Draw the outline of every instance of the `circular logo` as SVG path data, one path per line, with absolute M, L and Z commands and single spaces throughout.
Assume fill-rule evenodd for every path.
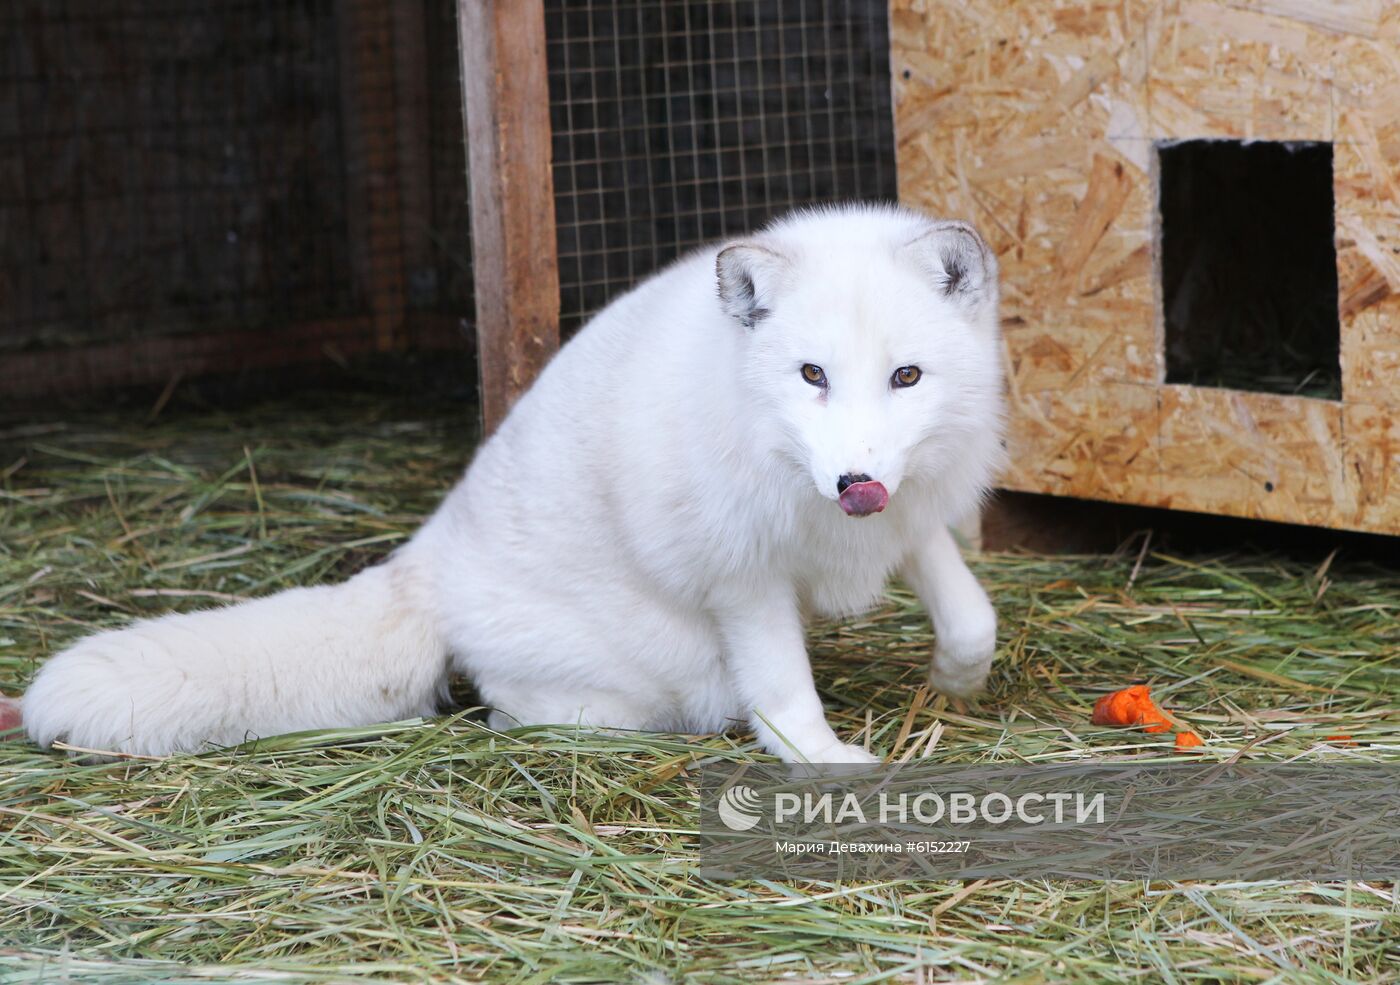
M 724 791 L 718 803 L 718 814 L 725 826 L 734 831 L 746 831 L 758 824 L 761 818 L 760 798 L 749 786 L 740 784 L 732 786 Z

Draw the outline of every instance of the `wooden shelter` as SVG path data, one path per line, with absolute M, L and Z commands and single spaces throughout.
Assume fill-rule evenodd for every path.
M 936 214 L 969 218 L 983 230 L 1002 259 L 1005 347 L 1012 407 L 1010 489 L 1351 529 L 1400 533 L 1400 6 L 1375 0 L 1125 0 L 1107 3 L 893 0 L 891 29 L 900 194 L 903 201 Z M 1335 261 L 1336 320 L 1332 360 L 1340 390 L 1323 397 L 1176 381 L 1168 357 L 1170 284 L 1164 290 L 1163 239 L 1175 230 L 1163 192 L 1165 150 L 1198 139 L 1249 148 L 1260 142 L 1323 147 L 1330 159 Z M 1221 251 L 1205 265 L 1218 284 L 1243 284 L 1259 272 L 1248 270 L 1247 250 Z M 1284 220 L 1315 192 L 1285 184 Z M 1258 232 L 1256 241 L 1289 243 L 1293 227 Z M 1285 298 L 1289 275 L 1282 282 L 1268 289 Z

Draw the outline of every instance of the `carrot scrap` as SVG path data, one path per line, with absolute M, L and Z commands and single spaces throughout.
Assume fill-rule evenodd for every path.
M 1091 720 L 1094 725 L 1125 726 L 1142 726 L 1145 732 L 1156 733 L 1171 731 L 1174 725 L 1181 725 L 1158 707 L 1151 697 L 1150 688 L 1145 685 L 1136 685 L 1102 696 L 1096 702 Z M 1178 752 L 1204 747 L 1204 742 L 1198 735 L 1183 727 L 1175 736 L 1175 747 Z
M 1091 722 L 1096 725 L 1123 726 L 1144 726 L 1144 731 L 1151 733 L 1170 731 L 1171 723 L 1151 698 L 1149 686 L 1135 685 L 1100 697 L 1095 704 Z
M 1350 734 L 1334 734 L 1325 737 L 1325 741 L 1341 746 L 1352 747 L 1357 745 Z

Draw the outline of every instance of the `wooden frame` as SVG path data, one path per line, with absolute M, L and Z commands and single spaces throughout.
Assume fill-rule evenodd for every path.
M 1400 534 L 1400 91 L 1393 70 L 1400 61 L 1400 5 L 1371 0 L 1126 0 L 1108 5 L 998 0 L 972 7 L 935 0 L 893 0 L 891 30 L 901 199 L 935 214 L 968 218 L 983 230 L 1002 259 L 1005 345 L 1012 413 L 1009 489 Z M 1343 399 L 1333 401 L 1164 383 L 1153 141 L 1196 137 L 1332 141 Z
M 162 385 L 207 374 L 232 374 L 338 361 L 382 351 L 374 332 L 375 321 L 368 315 L 295 323 L 275 346 L 269 346 L 266 330 L 231 329 L 94 344 L 67 349 L 11 352 L 0 355 L 0 396 L 27 403 L 40 397 L 115 388 Z M 461 350 L 460 319 L 440 314 L 412 313 L 396 323 L 397 344 L 426 351 Z
M 480 393 L 484 433 L 491 433 L 559 346 L 559 283 L 551 156 L 551 136 L 543 0 L 457 0 L 471 196 Z

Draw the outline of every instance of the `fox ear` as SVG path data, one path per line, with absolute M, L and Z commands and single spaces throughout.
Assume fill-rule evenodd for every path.
M 752 328 L 769 314 L 773 292 L 784 275 L 788 265 L 786 258 L 765 246 L 750 242 L 739 242 L 724 247 L 715 258 L 719 298 L 723 310 L 747 328 Z
M 933 277 L 936 287 L 945 298 L 974 312 L 995 311 L 998 293 L 997 280 L 998 270 L 996 257 L 971 224 L 956 220 L 940 220 L 930 223 L 930 229 L 910 244 L 923 267 Z

